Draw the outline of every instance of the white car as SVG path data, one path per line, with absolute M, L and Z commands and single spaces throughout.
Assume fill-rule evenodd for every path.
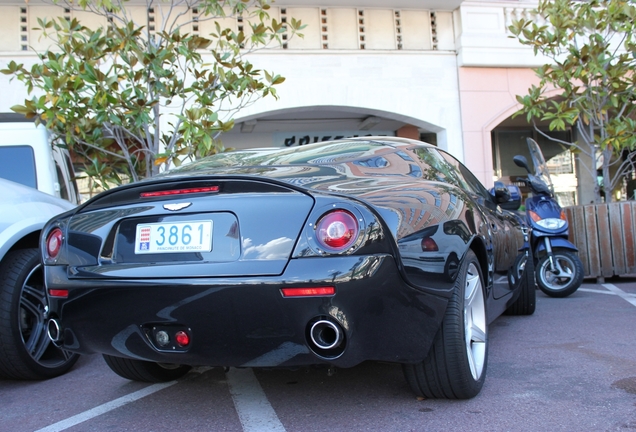
M 25 185 L 76 204 L 81 200 L 75 183 L 72 165 L 68 151 L 52 144 L 49 133 L 43 125 L 36 126 L 33 122 L 19 121 L 2 121 L 7 118 L 12 119 L 21 117 L 7 114 L 0 114 L 0 177 L 9 180 Z
M 0 377 L 12 379 L 43 379 L 55 377 L 66 372 L 77 361 L 78 355 L 56 348 L 48 337 L 46 327 L 48 316 L 48 304 L 43 282 L 43 277 L 39 247 L 40 232 L 46 222 L 53 216 L 74 208 L 74 204 L 26 186 L 0 178 L 0 271 Z

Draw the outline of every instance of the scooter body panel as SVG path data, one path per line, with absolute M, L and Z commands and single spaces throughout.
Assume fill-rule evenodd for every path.
M 544 238 L 546 237 L 550 237 L 551 248 L 560 248 L 567 249 L 578 252 L 578 248 L 573 244 L 565 237 L 553 235 L 540 235 L 533 238 L 534 245 L 533 249 L 535 253 L 544 251 L 546 250 Z
M 557 201 L 553 198 L 548 196 L 542 195 L 536 195 L 531 197 L 526 200 L 526 211 L 530 210 L 535 212 L 542 216 L 542 218 L 560 218 L 561 212 L 562 210 Z

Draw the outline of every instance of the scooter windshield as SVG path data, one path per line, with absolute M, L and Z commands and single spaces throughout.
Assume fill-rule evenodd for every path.
M 546 184 L 550 190 L 550 192 L 554 190 L 549 171 L 546 162 L 539 146 L 532 138 L 527 138 L 528 149 L 531 156 L 534 167 L 534 175 Z

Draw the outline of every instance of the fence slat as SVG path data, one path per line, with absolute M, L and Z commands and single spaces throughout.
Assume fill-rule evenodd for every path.
M 609 276 L 616 274 L 626 274 L 624 238 L 624 228 L 621 216 L 621 203 L 617 202 L 608 204 L 610 231 L 608 235 L 610 242 L 609 246 L 612 258 L 612 274 Z
M 636 203 L 632 202 L 623 202 L 621 206 L 621 213 L 623 225 L 625 261 L 626 267 L 625 271 L 627 275 L 636 273 L 636 231 L 635 226 L 636 222 L 633 217 L 636 206 Z
M 579 257 L 583 265 L 585 277 L 590 275 L 590 265 L 588 245 L 587 230 L 585 229 L 585 215 L 583 206 L 573 206 L 565 208 L 566 216 L 569 222 L 569 239 L 577 248 Z
M 610 232 L 608 204 L 596 205 L 597 215 L 598 236 L 599 242 L 599 248 L 601 267 L 601 275 L 605 277 L 610 277 L 613 275 L 612 256 L 612 246 Z
M 590 276 L 599 277 L 602 275 L 601 268 L 601 263 L 596 215 L 595 206 L 583 206 L 585 219 L 584 224 L 584 229 L 588 240 L 587 248 L 590 266 Z

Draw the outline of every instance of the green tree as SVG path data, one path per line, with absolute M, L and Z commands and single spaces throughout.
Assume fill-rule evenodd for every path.
M 86 172 L 101 188 L 154 175 L 162 170 L 224 149 L 217 136 L 233 127 L 232 117 L 239 110 L 265 96 L 277 97 L 275 86 L 283 82 L 283 77 L 254 67 L 244 56 L 258 49 L 279 46 L 302 28 L 301 23 L 293 18 L 285 23 L 269 18 L 270 0 L 146 0 L 145 7 L 157 17 L 156 23 L 144 17 L 142 22 L 135 22 L 130 5 L 118 0 L 78 0 L 55 3 L 71 9 L 76 8 L 98 15 L 105 25 L 88 28 L 76 19 L 55 18 L 38 20 L 43 37 L 50 38 L 52 44 L 46 51 L 37 53 L 39 61 L 29 68 L 12 60 L 1 72 L 24 83 L 30 95 L 23 104 L 11 108 L 42 123 L 76 155 L 86 162 Z M 214 24 L 211 34 L 199 34 L 195 30 L 208 21 Z
M 576 143 L 570 143 L 593 162 L 593 166 L 587 167 L 592 178 L 596 179 L 596 166 L 602 167 L 602 185 L 607 201 L 613 199 L 612 191 L 621 186 L 627 172 L 634 171 L 636 98 L 635 87 L 636 53 L 634 40 L 636 9 L 634 0 L 590 0 L 582 1 L 560 0 L 541 0 L 531 17 L 515 20 L 509 29 L 520 42 L 533 48 L 535 55 L 541 54 L 551 61 L 535 70 L 540 82 L 538 86 L 533 85 L 525 96 L 517 96 L 517 100 L 523 106 L 519 114 L 526 114 L 528 121 L 548 121 L 551 130 L 563 130 L 574 125 L 577 138 Z M 594 183 L 596 202 L 601 202 L 601 185 Z M 545 94 L 557 90 L 557 97 L 550 99 Z

